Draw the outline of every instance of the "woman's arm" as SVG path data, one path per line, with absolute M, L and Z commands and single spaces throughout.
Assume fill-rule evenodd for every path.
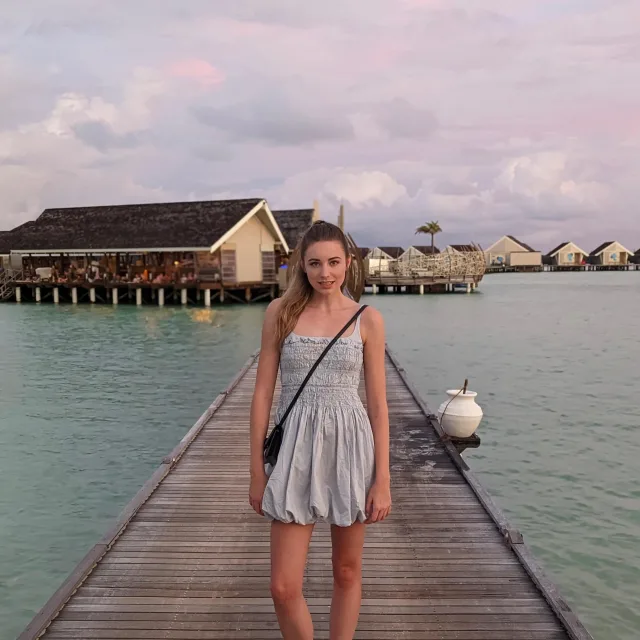
M 250 420 L 250 472 L 252 477 L 264 477 L 264 469 L 263 450 L 264 440 L 267 434 L 280 356 L 280 349 L 275 337 L 276 319 L 280 300 L 276 299 L 267 308 L 263 325 L 261 348 L 258 365 L 256 382 L 251 405 Z
M 362 317 L 364 348 L 364 369 L 367 404 L 367 410 L 373 430 L 375 453 L 375 480 L 367 501 L 369 512 L 368 517 L 371 522 L 382 520 L 389 514 L 391 505 L 389 446 L 389 420 L 386 393 L 384 320 L 378 310 L 368 307 Z

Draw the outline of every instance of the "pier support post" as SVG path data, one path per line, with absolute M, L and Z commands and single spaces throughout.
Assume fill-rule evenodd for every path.
M 245 299 L 247 303 L 251 302 L 251 289 L 250 287 L 246 287 L 245 290 Z
M 182 289 L 181 292 L 181 303 L 182 305 L 186 305 L 187 303 L 187 291 L 186 289 Z
M 72 295 L 72 303 L 74 304 L 78 304 L 78 298 L 77 287 L 73 287 L 71 291 Z
M 136 304 L 137 306 L 141 306 L 142 304 L 142 290 L 143 289 L 140 288 L 136 289 Z
M 35 292 L 35 296 L 36 302 L 40 303 L 41 301 L 41 289 L 40 287 L 36 287 Z
M 59 291 L 58 287 L 54 287 L 53 290 L 53 296 L 54 304 L 59 304 Z
M 224 302 L 225 297 L 224 293 L 224 289 L 222 287 L 220 290 L 220 294 L 219 298 L 221 303 Z
M 21 288 L 16 286 L 15 291 L 16 302 L 21 302 Z
M 96 295 L 95 288 L 91 287 L 89 290 L 90 301 L 91 303 L 95 303 L 96 301 Z
M 378 290 L 378 289 L 376 284 L 372 284 L 372 294 L 375 295 L 377 294 Z
M 112 287 L 112 301 L 113 305 L 117 305 L 119 301 L 119 298 L 118 289 L 114 287 L 113 289 Z
M 206 307 L 210 307 L 211 305 L 211 290 L 209 289 L 205 289 L 204 294 L 204 303 Z
M 469 283 L 467 283 L 466 291 L 467 293 L 471 293 L 472 288 L 471 290 L 472 285 Z
M 420 284 L 419 287 L 419 293 L 420 295 L 424 295 L 424 284 Z
M 159 288 L 161 289 L 158 289 L 158 304 L 160 307 L 164 306 L 165 300 L 165 293 L 163 288 Z

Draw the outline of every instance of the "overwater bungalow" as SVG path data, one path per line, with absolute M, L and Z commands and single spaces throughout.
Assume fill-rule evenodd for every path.
M 60 295 L 59 286 L 74 289 L 73 298 L 77 298 L 76 288 L 91 289 L 91 300 L 95 301 L 95 289 L 100 286 L 110 292 L 114 303 L 132 289 L 152 289 L 162 289 L 161 304 L 164 298 L 164 287 L 184 290 L 180 295 L 183 304 L 187 301 L 186 289 L 206 291 L 205 300 L 210 302 L 212 292 L 224 300 L 225 290 L 230 297 L 248 301 L 276 293 L 277 268 L 283 256 L 289 255 L 289 246 L 266 201 L 262 199 L 163 203 L 57 209 L 47 209 L 35 220 L 24 224 L 3 236 L 3 244 L 9 247 L 13 261 L 18 255 L 23 273 L 20 285 L 56 287 L 54 299 Z M 142 295 L 137 293 L 137 303 L 142 304 Z M 125 287 L 124 295 L 117 291 Z
M 437 247 L 425 246 L 416 246 L 414 245 L 409 247 L 404 251 L 401 254 L 397 259 L 402 262 L 411 261 L 418 257 L 440 253 L 440 251 Z
M 273 211 L 273 215 L 286 241 L 290 251 L 294 250 L 307 229 L 319 218 L 318 211 L 315 207 L 308 209 L 284 210 Z
M 382 255 L 388 257 L 388 259 L 398 259 L 405 251 L 403 247 L 395 246 L 388 246 L 384 247 L 379 247 L 377 248 Z
M 398 259 L 404 252 L 403 247 L 372 247 L 363 259 L 365 266 L 365 273 L 369 275 L 380 274 L 388 273 L 390 263 Z
M 584 269 L 588 258 L 589 254 L 572 242 L 568 241 L 560 244 L 544 256 L 543 262 L 554 270 L 569 270 Z
M 589 264 L 600 270 L 605 269 L 615 270 L 618 269 L 626 269 L 635 254 L 627 249 L 617 241 L 609 241 L 603 243 L 591 252 L 588 259 Z
M 533 271 L 540 270 L 542 266 L 542 257 L 541 253 L 523 242 L 510 235 L 506 235 L 489 247 L 485 252 L 486 262 L 488 269 L 504 269 L 522 271 Z

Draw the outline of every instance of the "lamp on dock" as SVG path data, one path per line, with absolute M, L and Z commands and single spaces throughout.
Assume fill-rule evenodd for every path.
M 468 390 L 468 380 L 465 378 L 463 388 L 447 390 L 448 399 L 440 405 L 437 415 L 439 423 L 446 434 L 453 438 L 471 438 L 482 420 L 483 414 L 482 408 L 475 402 L 478 393 Z

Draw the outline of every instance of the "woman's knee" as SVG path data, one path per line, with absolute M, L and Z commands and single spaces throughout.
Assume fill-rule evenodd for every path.
M 270 588 L 272 599 L 276 605 L 285 605 L 296 600 L 302 596 L 302 586 L 296 581 L 289 580 L 285 578 L 280 578 L 276 577 L 271 580 Z
M 348 589 L 360 584 L 361 580 L 361 565 L 359 561 L 355 560 L 353 561 L 340 562 L 334 563 L 333 570 L 333 576 L 335 584 L 339 587 L 344 589 Z

